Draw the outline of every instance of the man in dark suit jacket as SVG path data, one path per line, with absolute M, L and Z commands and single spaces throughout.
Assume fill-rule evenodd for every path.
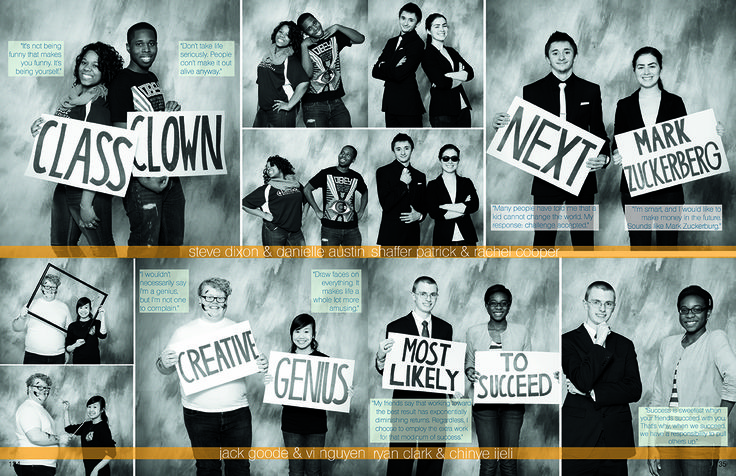
M 372 70 L 372 76 L 385 82 L 382 104 L 382 110 L 385 114 L 386 127 L 404 127 L 421 128 L 423 124 L 422 117 L 425 111 L 416 80 L 416 70 L 421 62 L 424 49 L 424 43 L 415 30 L 416 26 L 423 16 L 421 10 L 415 3 L 408 3 L 400 9 L 399 16 L 400 35 L 389 39 Z
M 599 85 L 583 80 L 573 74 L 574 61 L 577 54 L 577 47 L 574 41 L 568 34 L 556 31 L 549 38 L 545 46 L 545 56 L 551 68 L 551 73 L 539 80 L 523 87 L 523 99 L 553 114 L 561 116 L 567 121 L 606 141 L 598 157 L 588 158 L 585 165 L 592 172 L 605 167 L 610 162 L 609 143 L 602 118 L 602 103 Z M 593 205 L 597 186 L 595 174 L 590 172 L 577 197 L 537 177 L 534 177 L 531 191 L 535 205 L 560 205 L 564 203 L 575 205 Z M 594 243 L 594 230 L 577 230 L 571 232 L 572 245 L 578 247 L 592 247 Z M 533 246 L 555 246 L 556 230 L 535 230 Z M 495 115 L 493 127 L 497 129 L 508 124 L 510 117 L 504 113 Z M 564 84 L 564 93 L 566 113 L 561 115 L 560 84 Z
M 407 134 L 399 133 L 393 138 L 391 147 L 396 159 L 391 163 L 376 169 L 376 181 L 378 197 L 382 208 L 382 214 L 377 243 L 383 246 L 418 246 L 420 242 L 420 224 L 426 215 L 426 175 L 412 167 L 410 163 L 414 145 L 413 140 Z
M 625 337 L 611 331 L 608 322 L 615 308 L 615 292 L 609 283 L 597 281 L 590 284 L 586 291 L 584 302 L 588 317 L 583 325 L 562 335 L 562 367 L 567 379 L 568 392 L 562 407 L 562 447 L 625 447 L 631 450 L 629 455 L 633 455 L 635 443 L 629 403 L 638 401 L 641 396 L 642 388 L 636 355 L 633 343 Z M 563 460 L 563 475 L 598 475 L 627 476 L 627 461 L 623 459 L 611 460 Z
M 438 286 L 433 278 L 426 276 L 420 276 L 414 282 L 412 288 L 412 296 L 414 304 L 413 310 L 405 316 L 395 320 L 388 324 L 386 330 L 386 339 L 380 342 L 375 361 L 375 366 L 378 372 L 382 375 L 385 365 L 386 356 L 395 342 L 387 336 L 391 332 L 451 341 L 453 333 L 452 325 L 442 319 L 431 314 L 438 298 Z M 408 459 L 388 460 L 387 476 L 411 476 L 414 460 Z M 440 476 L 442 472 L 443 459 L 431 460 L 423 459 L 418 461 L 417 468 L 417 475 Z M 442 394 L 403 390 L 396 389 L 393 393 L 393 399 L 426 399 L 447 398 Z M 400 443 L 390 443 L 390 447 L 403 447 L 416 445 L 412 443 L 398 442 Z M 421 447 L 444 447 L 446 443 L 424 443 Z

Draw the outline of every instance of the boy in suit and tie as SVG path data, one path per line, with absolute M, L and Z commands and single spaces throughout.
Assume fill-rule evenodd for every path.
M 629 403 L 638 401 L 641 396 L 642 388 L 634 344 L 624 336 L 611 331 L 608 322 L 614 312 L 616 298 L 614 289 L 607 282 L 597 281 L 588 285 L 583 302 L 587 313 L 587 319 L 581 326 L 562 335 L 562 367 L 567 379 L 568 392 L 562 407 L 562 447 L 630 447 L 630 455 L 634 454 L 635 440 Z M 579 460 L 563 460 L 562 474 L 572 476 L 579 475 L 624 476 L 628 475 L 626 459 L 606 460 L 583 459 Z
M 585 165 L 592 172 L 606 167 L 610 161 L 609 143 L 602 117 L 602 104 L 600 87 L 596 84 L 582 79 L 573 74 L 573 65 L 578 52 L 576 42 L 566 33 L 556 31 L 549 38 L 545 46 L 545 56 L 551 68 L 551 73 L 539 80 L 523 87 L 523 99 L 605 140 L 605 143 L 598 156 L 588 158 Z M 589 173 L 578 196 L 576 196 L 534 176 L 531 192 L 535 205 L 593 205 L 597 187 L 595 173 Z M 592 247 L 594 243 L 594 233 L 592 229 L 571 231 L 571 242 L 574 247 Z M 555 246 L 556 230 L 535 230 L 533 246 Z M 495 129 L 508 125 L 511 117 L 505 113 L 495 114 L 493 125 Z
M 382 104 L 382 110 L 385 114 L 386 127 L 400 127 L 421 128 L 423 123 L 422 118 L 425 111 L 416 80 L 416 72 L 421 62 L 425 44 L 415 30 L 416 26 L 422 19 L 421 9 L 415 3 L 408 3 L 399 10 L 399 18 L 400 34 L 388 40 L 372 71 L 372 76 L 385 82 Z
M 426 276 L 420 276 L 414 282 L 412 288 L 412 296 L 414 307 L 410 313 L 389 323 L 386 329 L 386 339 L 380 342 L 375 359 L 375 368 L 382 375 L 385 367 L 386 356 L 395 342 L 387 336 L 391 332 L 451 341 L 453 332 L 452 325 L 431 313 L 436 304 L 438 296 L 438 287 L 436 282 L 433 278 Z M 414 460 L 408 459 L 388 460 L 387 476 L 411 476 Z M 443 459 L 431 460 L 422 459 L 417 462 L 417 474 L 432 476 L 440 476 L 442 472 Z M 392 399 L 414 399 L 447 398 L 442 394 L 421 392 L 406 390 L 394 390 Z M 422 446 L 437 447 L 444 447 L 446 443 L 427 443 Z M 410 443 L 390 443 L 390 446 L 402 447 L 414 445 Z

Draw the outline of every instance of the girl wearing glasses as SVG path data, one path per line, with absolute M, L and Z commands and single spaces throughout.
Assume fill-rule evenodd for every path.
M 434 219 L 433 246 L 460 246 L 464 245 L 473 246 L 477 243 L 477 237 L 474 225 L 470 215 L 476 212 L 479 207 L 479 200 L 475 187 L 470 179 L 458 175 L 457 170 L 460 158 L 460 152 L 458 147 L 452 144 L 446 144 L 439 150 L 439 161 L 443 172 L 438 177 L 427 184 L 428 213 Z
M 481 375 L 475 368 L 475 351 L 532 351 L 528 330 L 525 326 L 506 321 L 512 301 L 512 295 L 509 289 L 499 283 L 488 288 L 484 296 L 485 305 L 490 321 L 468 328 L 466 339 L 465 374 L 473 386 Z M 479 447 L 518 447 L 525 408 L 523 404 L 476 404 L 472 407 Z M 516 459 L 500 459 L 500 473 L 504 476 L 516 476 L 518 473 Z M 495 475 L 499 461 L 495 460 L 480 460 L 480 476 Z
M 69 413 L 69 401 L 63 401 L 65 430 L 69 435 L 81 437 L 82 449 L 93 448 L 104 451 L 104 457 L 100 458 L 86 453 L 83 461 L 86 476 L 110 476 L 109 462 L 116 455 L 115 442 L 112 438 L 105 409 L 105 399 L 101 396 L 97 395 L 90 398 L 87 402 L 86 420 L 80 424 L 72 424 Z
M 76 321 L 70 324 L 67 330 L 66 341 L 66 350 L 72 354 L 72 364 L 100 364 L 99 339 L 106 339 L 107 333 L 104 308 L 100 307 L 95 319 L 93 320 L 91 299 L 83 297 L 77 301 L 76 308 Z
M 709 292 L 692 284 L 681 291 L 677 300 L 679 322 L 686 333 L 665 338 L 660 346 L 651 406 L 656 407 L 726 407 L 730 413 L 736 401 L 736 356 L 730 346 L 725 332 L 721 330 L 707 330 L 706 326 L 713 310 L 713 299 Z M 716 475 L 718 459 L 702 460 L 678 460 L 663 458 L 657 452 L 650 456 L 649 469 L 651 474 L 665 476 Z

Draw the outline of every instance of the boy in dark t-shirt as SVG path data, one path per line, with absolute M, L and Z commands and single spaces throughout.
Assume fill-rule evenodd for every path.
M 309 127 L 351 127 L 350 115 L 341 98 L 345 95 L 341 73 L 339 53 L 344 47 L 363 43 L 365 38 L 360 32 L 344 26 L 336 24 L 324 29 L 319 21 L 311 13 L 304 13 L 298 17 L 297 24 L 307 36 L 301 43 L 301 60 L 303 69 L 311 79 L 307 93 L 302 97 L 302 102 L 305 124 Z
M 361 175 L 349 168 L 357 156 L 357 150 L 352 145 L 347 145 L 342 148 L 338 158 L 338 165 L 321 170 L 311 179 L 305 187 L 304 192 L 306 199 L 321 220 L 322 225 L 321 236 L 321 245 L 326 246 L 361 246 L 362 239 L 358 226 L 358 222 L 362 217 L 368 202 L 368 189 Z M 323 189 L 323 206 L 321 210 L 312 193 L 317 188 Z M 356 190 L 360 195 L 359 208 L 356 209 Z
M 185 199 L 179 177 L 133 177 L 123 201 L 130 222 L 129 246 L 178 246 L 183 244 Z M 130 55 L 130 62 L 126 69 L 122 70 L 110 84 L 108 94 L 112 123 L 118 127 L 127 128 L 127 113 L 133 111 L 178 111 L 182 109 L 176 101 L 165 101 L 157 76 L 148 70 L 155 60 L 157 52 L 157 33 L 152 25 L 142 22 L 134 25 L 128 30 L 126 48 Z

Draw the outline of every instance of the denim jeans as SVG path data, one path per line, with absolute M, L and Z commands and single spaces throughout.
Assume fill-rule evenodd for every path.
M 231 411 L 210 413 L 183 408 L 184 422 L 193 448 L 208 447 L 231 448 L 250 448 L 252 443 L 252 430 L 251 413 L 248 406 Z M 225 459 L 225 476 L 248 476 L 250 472 L 250 465 L 247 457 L 242 459 Z M 197 471 L 197 476 L 221 476 L 221 460 L 197 459 L 196 465 Z M 195 450 L 195 459 L 198 456 Z
M 473 415 L 479 447 L 507 448 L 519 446 L 519 439 L 524 413 L 524 405 L 518 404 L 479 404 L 473 406 Z M 518 472 L 516 459 L 500 459 L 500 474 L 504 476 L 516 476 Z M 492 476 L 497 474 L 498 460 L 480 460 L 480 476 Z
M 321 246 L 360 246 L 362 242 L 362 237 L 359 228 L 357 227 L 345 229 L 333 228 L 327 227 L 323 225 L 321 229 Z
M 294 232 L 290 232 L 280 227 L 276 226 L 271 223 L 264 221 L 262 227 L 262 240 L 263 246 L 305 246 L 305 239 L 301 230 Z
M 326 433 L 304 434 L 299 434 L 282 431 L 285 447 L 290 448 L 297 447 L 301 448 L 308 447 L 324 447 L 326 437 Z M 321 464 L 321 460 L 313 459 L 289 459 L 289 476 L 322 476 Z
M 14 464 L 13 467 L 15 472 L 17 476 L 53 476 L 56 472 L 56 468 L 54 467 L 39 465 L 26 465 Z
M 95 214 L 99 220 L 97 227 L 93 229 L 82 227 L 81 222 L 80 207 L 83 190 L 79 188 L 58 184 L 55 189 L 52 203 L 50 241 L 51 246 L 78 246 L 80 238 L 83 234 L 89 246 L 115 246 L 112 231 L 112 217 L 111 206 L 112 196 L 104 193 L 96 193 L 92 203 Z
M 61 354 L 52 356 L 46 356 L 33 353 L 25 351 L 23 362 L 24 365 L 37 365 L 56 364 L 63 365 L 65 362 L 65 354 Z
M 717 472 L 718 460 L 680 460 L 662 459 L 660 462 L 662 468 L 659 472 L 660 476 L 716 476 Z
M 352 128 L 350 114 L 340 98 L 331 100 L 314 102 L 303 102 L 303 116 L 306 127 L 311 127 L 324 128 L 328 127 L 337 128 Z
M 143 186 L 136 178 L 132 179 L 123 201 L 130 223 L 130 236 L 128 240 L 128 246 L 179 246 L 183 244 L 183 240 L 185 220 L 185 199 L 180 179 L 176 177 L 171 177 L 166 187 L 159 194 Z
M 270 110 L 258 109 L 253 125 L 254 128 L 295 128 L 298 110 L 298 106 L 294 106 L 290 111 L 281 110 L 277 111 Z

